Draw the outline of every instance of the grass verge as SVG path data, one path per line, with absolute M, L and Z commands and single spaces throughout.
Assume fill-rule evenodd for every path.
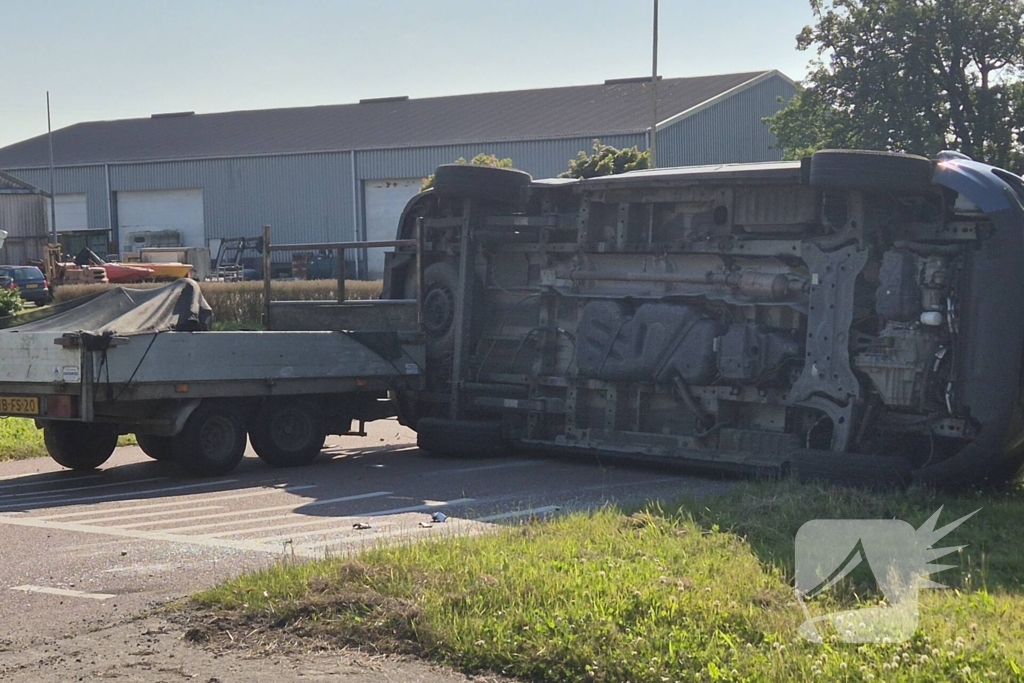
M 919 489 L 906 494 L 874 494 L 779 482 L 742 484 L 727 496 L 624 513 L 613 509 L 505 529 L 495 534 L 375 549 L 356 558 L 283 565 L 227 583 L 193 598 L 193 639 L 230 636 L 248 644 L 281 638 L 418 655 L 454 665 L 467 672 L 495 671 L 533 681 L 730 681 L 819 680 L 966 681 L 1021 680 L 1024 663 L 1024 598 L 1020 597 L 1024 562 L 1015 542 L 1024 519 L 1024 492 L 950 497 Z M 912 640 L 899 644 L 844 644 L 833 633 L 822 646 L 803 641 L 796 631 L 804 616 L 794 602 L 791 585 L 793 535 L 805 520 L 824 518 L 902 518 L 917 526 L 944 503 L 943 522 L 980 507 L 982 511 L 942 544 L 970 544 L 952 560 L 957 567 L 937 576 L 952 589 L 922 592 L 920 625 Z M 828 611 L 878 604 L 880 595 L 866 582 L 857 581 L 816 608 Z
M 43 432 L 35 427 L 34 420 L 27 418 L 20 418 L 9 417 L 0 419 L 0 461 L 20 460 L 48 456 L 43 441 Z M 136 446 L 137 442 L 134 435 L 122 435 L 118 441 L 118 446 Z

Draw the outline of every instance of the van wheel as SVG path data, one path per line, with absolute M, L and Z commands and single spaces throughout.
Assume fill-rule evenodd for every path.
M 421 418 L 416 425 L 418 447 L 433 454 L 455 458 L 472 459 L 494 458 L 507 456 L 511 454 L 510 444 L 504 439 L 500 422 L 494 421 L 479 422 L 436 418 Z
M 224 404 L 212 403 L 203 403 L 190 415 L 181 433 L 172 439 L 172 449 L 174 458 L 183 469 L 196 476 L 221 476 L 233 471 L 243 458 L 246 445 L 246 432 L 244 418 L 238 411 Z
M 173 437 L 158 436 L 147 434 L 136 434 L 136 439 L 141 450 L 149 457 L 157 461 L 170 461 L 174 459 L 173 444 Z
M 112 425 L 75 422 L 62 422 L 52 421 L 44 424 L 44 443 L 47 451 L 51 458 L 64 467 L 75 470 L 89 470 L 97 468 L 109 459 L 117 445 L 118 429 Z
M 885 152 L 853 150 L 821 150 L 812 155 L 810 165 L 810 184 L 817 187 L 890 192 L 894 191 L 919 192 L 930 188 L 934 169 L 932 162 L 925 157 Z
M 459 280 L 458 267 L 449 260 L 434 263 L 424 269 L 423 276 L 424 285 L 423 308 L 424 327 L 426 334 L 426 349 L 428 357 L 435 358 L 450 357 L 454 352 L 454 324 L 456 304 L 456 296 Z M 407 299 L 417 299 L 417 284 L 414 276 L 407 279 L 405 294 Z
M 292 467 L 308 465 L 320 454 L 326 438 L 326 429 L 321 411 L 310 401 L 269 400 L 252 419 L 249 434 L 252 447 L 263 461 L 275 467 Z

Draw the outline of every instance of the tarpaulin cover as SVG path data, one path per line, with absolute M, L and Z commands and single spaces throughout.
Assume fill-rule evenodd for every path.
M 199 331 L 212 329 L 212 310 L 203 296 L 197 283 L 189 279 L 181 279 L 163 287 L 148 289 L 119 287 L 94 296 L 68 302 L 56 308 L 62 309 L 53 315 L 5 330 L 6 333 L 37 332 L 83 333 L 90 336 L 129 336 L 169 331 Z

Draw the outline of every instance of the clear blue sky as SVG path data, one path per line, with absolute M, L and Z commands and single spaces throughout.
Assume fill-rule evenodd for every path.
M 45 132 L 45 90 L 51 90 L 54 129 L 85 120 L 128 118 L 172 111 L 206 112 L 353 102 L 361 98 L 400 95 L 415 97 L 594 83 L 610 78 L 649 75 L 652 0 L 0 0 L 0 147 Z M 807 0 L 661 0 L 660 72 L 665 78 L 777 68 L 799 81 L 811 56 L 795 50 L 795 36 L 812 18 Z

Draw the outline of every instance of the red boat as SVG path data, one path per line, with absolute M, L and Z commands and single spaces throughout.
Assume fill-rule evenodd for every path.
M 108 280 L 112 283 L 118 283 L 122 284 L 131 283 L 136 283 L 153 279 L 154 272 L 152 269 L 113 263 L 104 263 L 100 266 L 105 269 Z

